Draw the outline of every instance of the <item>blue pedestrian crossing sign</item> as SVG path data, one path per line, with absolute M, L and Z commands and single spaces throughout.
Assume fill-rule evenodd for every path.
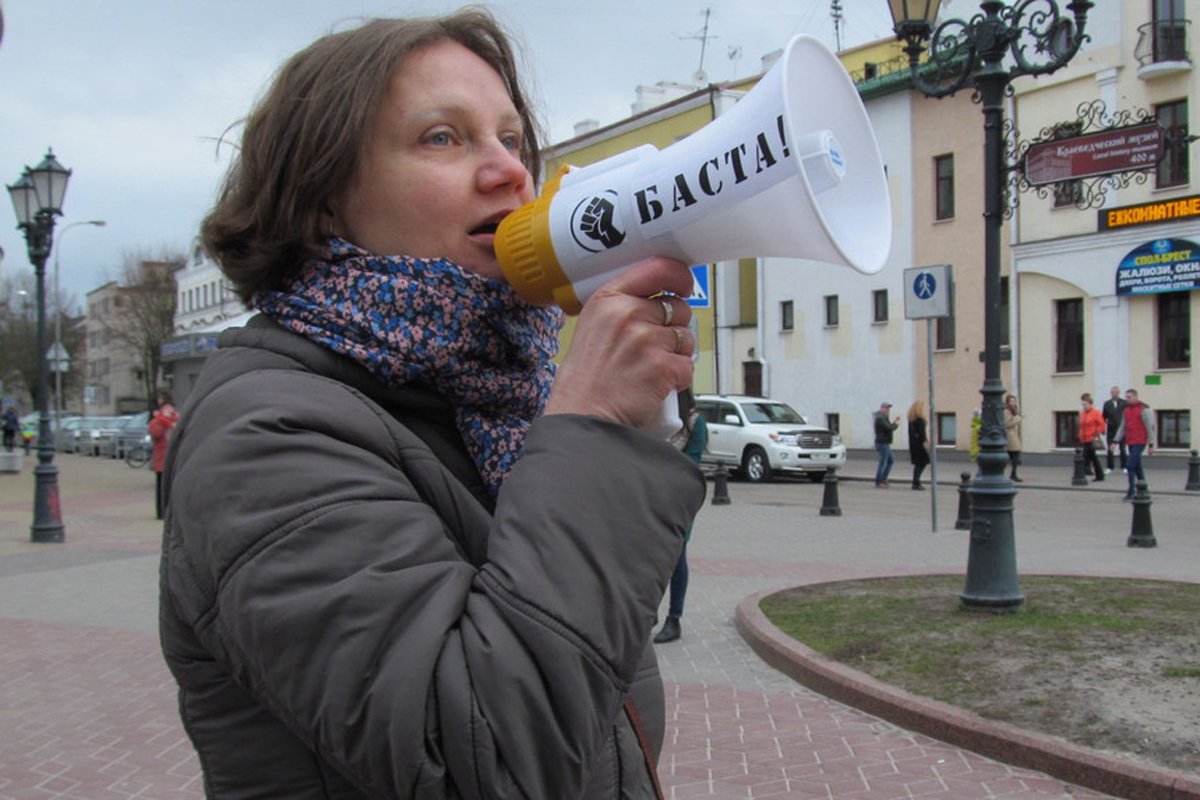
M 952 266 L 948 265 L 930 266 L 909 268 L 904 271 L 905 298 L 905 318 L 910 319 L 926 319 L 946 317 L 952 315 L 953 291 Z
M 693 278 L 693 289 L 692 294 L 687 300 L 690 307 L 697 308 L 708 308 L 711 304 L 709 286 L 709 264 L 691 266 Z

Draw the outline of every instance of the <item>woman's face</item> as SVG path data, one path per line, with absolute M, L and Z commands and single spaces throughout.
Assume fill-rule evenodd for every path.
M 494 250 L 494 231 L 499 220 L 535 197 L 531 176 L 520 159 L 523 125 L 498 73 L 477 55 L 456 42 L 439 42 L 410 53 L 392 78 L 390 88 L 369 131 L 356 175 L 347 191 L 334 203 L 335 227 L 339 235 L 377 255 L 405 255 L 422 258 L 446 258 L 481 275 L 503 280 Z

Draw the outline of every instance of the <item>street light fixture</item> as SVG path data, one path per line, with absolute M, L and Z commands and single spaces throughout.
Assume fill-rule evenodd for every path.
M 58 246 L 55 250 L 53 276 L 54 307 L 55 311 L 54 324 L 55 378 L 54 434 L 56 438 L 61 425 L 60 415 L 63 410 L 62 390 L 63 354 L 61 325 L 62 311 L 61 306 L 59 276 L 59 260 L 63 239 L 68 231 L 77 226 L 90 226 L 103 227 L 107 224 L 105 220 L 88 220 L 70 223 L 62 228 L 58 235 Z
M 26 240 L 29 258 L 35 269 L 36 281 L 38 369 L 37 389 L 38 431 L 38 464 L 35 468 L 34 518 L 31 533 L 33 542 L 62 542 L 64 538 L 58 483 L 58 469 L 53 465 L 54 448 L 51 442 L 48 409 L 48 366 L 46 337 L 45 266 L 52 247 L 55 217 L 61 215 L 63 199 L 71 172 L 56 161 L 49 149 L 47 155 L 36 168 L 27 167 L 15 183 L 6 187 L 13 203 L 18 225 Z
M 1013 516 L 1014 483 L 1005 476 L 1007 440 L 1003 415 L 1004 388 L 1000 379 L 1001 343 L 1000 242 L 1008 169 L 1003 143 L 1004 97 L 1014 77 L 1046 75 L 1066 66 L 1087 38 L 1083 32 L 1092 0 L 1073 0 L 1065 5 L 1074 19 L 1061 13 L 1056 0 L 1022 0 L 1011 7 L 998 0 L 980 2 L 981 13 L 968 20 L 951 19 L 934 26 L 941 0 L 889 0 L 897 38 L 905 42 L 912 84 L 924 95 L 937 98 L 949 96 L 970 84 L 983 109 L 985 142 L 984 186 L 985 202 L 984 280 L 985 374 L 982 396 L 979 463 L 980 473 L 969 489 L 972 502 L 972 518 L 966 584 L 960 599 L 967 608 L 1002 613 L 1014 612 L 1024 601 L 1017 578 Z M 919 57 L 928 49 L 928 60 L 922 64 Z

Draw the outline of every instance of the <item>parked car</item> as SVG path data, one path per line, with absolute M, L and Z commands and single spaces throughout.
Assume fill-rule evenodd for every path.
M 114 458 L 123 459 L 135 445 L 142 441 L 148 432 L 149 412 L 141 412 L 137 414 L 128 415 L 122 419 L 122 423 L 104 449 L 104 454 Z
M 56 442 L 56 447 L 60 452 L 92 455 L 96 455 L 98 451 L 98 441 L 101 436 L 100 432 L 107 427 L 111 427 L 113 417 L 76 417 L 62 421 Z
M 737 475 L 751 482 L 769 481 L 778 473 L 806 474 L 813 482 L 822 481 L 829 468 L 839 468 L 845 465 L 846 450 L 840 436 L 827 428 L 809 424 L 805 418 L 785 403 L 765 398 L 736 395 L 699 395 L 696 407 L 707 422 L 709 439 L 701 464 L 733 466 Z
M 87 455 L 96 456 L 108 455 L 117 432 L 127 419 L 123 416 L 106 416 L 89 418 L 94 422 L 85 426 L 89 433 L 89 440 L 85 451 Z

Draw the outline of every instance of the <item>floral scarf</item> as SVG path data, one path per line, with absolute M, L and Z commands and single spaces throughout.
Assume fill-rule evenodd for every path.
M 491 494 L 495 495 L 520 455 L 526 431 L 545 406 L 555 373 L 554 357 L 563 316 L 559 309 L 533 306 L 523 301 L 507 284 L 478 275 L 447 260 L 373 255 L 342 239 L 330 238 L 324 260 L 308 261 L 282 291 L 260 292 L 251 305 L 285 327 L 359 363 L 390 388 L 410 384 L 434 389 L 455 406 L 457 427 Z

